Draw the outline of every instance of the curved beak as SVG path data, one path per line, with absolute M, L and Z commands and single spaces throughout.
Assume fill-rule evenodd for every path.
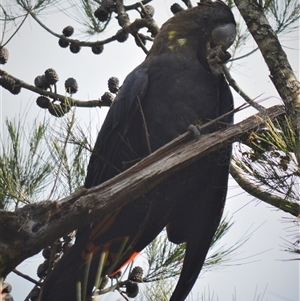
M 236 28 L 235 24 L 231 23 L 229 23 L 216 27 L 212 32 L 212 39 L 214 44 L 221 47 L 222 50 L 225 51 L 232 45 L 235 39 L 236 35 Z

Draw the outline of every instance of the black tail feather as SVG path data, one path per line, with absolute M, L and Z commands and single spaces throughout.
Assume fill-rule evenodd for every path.
M 178 281 L 175 289 L 169 301 L 182 301 L 186 298 L 193 286 L 197 279 L 202 268 L 208 251 L 210 246 L 211 237 L 207 237 L 207 239 L 203 240 L 197 240 L 196 242 L 194 238 L 192 241 L 187 241 L 186 246 L 186 252 L 184 261 L 183 266 L 180 277 Z

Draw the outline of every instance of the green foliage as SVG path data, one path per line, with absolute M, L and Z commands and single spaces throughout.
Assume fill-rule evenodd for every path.
M 143 282 L 147 282 L 158 281 L 164 279 L 171 278 L 179 275 L 180 273 L 184 257 L 185 249 L 185 244 L 175 245 L 169 242 L 167 238 L 166 232 L 165 231 L 151 242 L 144 251 L 147 259 L 148 271 L 146 276 Z
M 294 260 L 298 260 L 299 262 L 300 248 L 300 234 L 299 230 L 300 226 L 300 219 L 298 218 L 288 218 L 283 221 L 288 224 L 289 228 L 289 240 L 285 240 L 284 246 L 284 250 L 297 256 L 295 258 Z M 291 240 L 293 241 L 288 241 Z
M 50 8 L 57 4 L 60 1 L 54 0 L 38 0 L 34 1 L 28 0 L 8 0 L 10 1 L 6 1 L 10 4 L 5 6 L 1 3 L 3 6 L 3 10 L 1 10 L 0 20 L 3 21 L 3 20 L 8 21 L 14 21 L 19 18 L 23 18 L 30 11 L 36 14 L 40 13 L 46 9 Z
M 248 139 L 247 144 L 250 148 L 245 148 L 241 146 L 240 152 L 235 155 L 234 159 L 238 166 L 258 185 L 264 185 L 266 189 L 284 199 L 288 199 L 295 202 L 300 202 L 300 166 L 293 152 L 295 148 L 295 135 L 290 121 L 286 116 L 273 122 L 269 121 L 265 123 L 265 128 L 256 132 L 252 132 Z
M 297 23 L 300 17 L 300 5 L 298 0 L 271 0 L 265 2 L 265 8 L 268 15 L 272 19 L 273 23 L 273 29 L 277 34 L 282 33 L 287 33 L 293 31 L 298 30 L 299 26 Z
M 158 301 L 156 300 L 164 301 L 168 301 L 172 293 L 173 289 L 173 283 L 170 281 L 166 281 L 165 279 L 161 279 L 161 280 L 154 281 L 156 282 L 149 285 L 145 285 L 142 290 L 139 296 L 138 300 L 141 301 Z
M 299 208 L 295 205 L 300 205 L 300 165 L 294 153 L 296 145 L 295 133 L 290 120 L 286 115 L 277 119 L 273 122 L 269 120 L 265 123 L 265 127 L 256 132 L 252 132 L 245 143 L 247 146 L 241 144 L 239 150 L 234 157 L 234 161 L 239 168 L 247 177 L 250 185 L 262 187 L 273 195 L 281 198 L 281 203 L 279 208 L 284 209 L 288 212 L 295 212 L 294 208 Z M 299 213 L 296 209 L 296 213 L 292 214 L 297 218 L 288 219 L 289 223 L 293 223 L 294 234 L 289 235 L 293 242 L 287 242 L 285 247 L 288 252 L 299 254 L 300 237 L 299 234 Z
M 168 241 L 165 229 L 161 234 L 152 241 L 145 249 L 139 257 L 138 262 L 143 258 L 143 265 L 144 272 L 139 284 L 140 292 L 138 296 L 139 300 L 154 300 L 169 300 L 174 287 L 175 282 L 181 271 L 185 253 L 185 244 L 176 245 Z M 238 239 L 234 245 L 229 247 L 224 245 L 220 247 L 221 240 L 230 229 L 233 224 L 230 219 L 224 216 L 214 236 L 207 259 L 205 261 L 202 273 L 213 268 L 219 267 L 226 262 L 228 264 L 235 252 L 241 245 L 247 241 L 250 235 L 246 234 L 242 237 Z M 111 279 L 110 284 L 94 291 L 94 296 L 106 294 L 118 290 L 127 301 L 126 293 L 122 289 L 127 282 L 123 279 L 129 278 L 130 272 L 133 266 L 136 266 L 136 261 L 128 264 L 124 272 L 114 279 Z M 100 283 L 105 282 L 105 278 L 99 279 L 105 261 L 106 253 L 104 252 L 99 260 L 98 271 L 98 277 L 96 277 L 96 282 L 95 287 L 99 287 Z M 195 300 L 215 300 L 214 295 L 209 292 L 208 295 L 205 293 Z M 81 282 L 78 293 L 85 290 L 85 284 Z M 89 262 L 86 272 L 89 270 L 90 264 Z M 90 261 L 93 259 L 90 256 Z
M 75 114 L 72 114 L 68 117 L 63 119 L 51 128 L 51 134 L 47 142 L 52 162 L 54 162 L 52 173 L 55 176 L 50 195 L 56 197 L 60 197 L 68 195 L 83 185 L 86 172 L 87 164 L 90 154 L 90 147 L 88 143 L 87 138 L 83 135 L 79 138 L 75 136 L 84 133 L 77 125 L 75 119 Z
M 88 158 L 90 153 L 86 148 L 90 148 L 86 137 L 79 142 L 75 143 L 74 139 L 73 129 L 76 125 L 73 113 L 69 119 L 64 119 L 64 123 L 59 123 L 55 128 L 45 121 L 41 122 L 34 120 L 32 125 L 29 126 L 30 130 L 24 129 L 24 120 L 5 120 L 5 134 L 6 138 L 1 137 L 0 162 L 0 209 L 6 209 L 10 208 L 14 205 L 15 209 L 22 205 L 36 201 L 41 201 L 49 197 L 62 197 L 70 194 L 83 184 L 85 176 Z
M 84 0 L 80 0 L 81 4 L 81 5 L 77 6 L 79 5 L 73 6 L 79 9 L 79 7 L 84 17 L 80 19 L 82 20 L 81 21 L 86 28 L 86 32 L 90 35 L 97 33 L 103 32 L 106 27 L 103 23 L 98 21 L 94 16 L 94 12 L 97 8 L 96 3 L 93 1 Z
M 143 282 L 147 282 L 171 278 L 178 276 L 181 270 L 185 252 L 185 244 L 176 245 L 169 242 L 165 230 L 145 249 L 145 253 L 147 260 L 148 272 Z M 247 237 L 240 239 L 234 246 L 224 249 L 223 247 L 217 248 L 221 239 L 229 230 L 233 224 L 227 217 L 224 217 L 221 222 L 213 238 L 208 256 L 205 261 L 203 271 L 210 269 L 215 266 L 231 259 L 229 258 L 237 249 L 242 244 L 248 239 Z
M 48 162 L 43 140 L 47 126 L 47 123 L 39 123 L 35 121 L 27 138 L 24 133 L 23 126 L 20 121 L 11 120 L 13 121 L 6 120 L 5 122 L 7 133 L 7 138 L 1 140 L 0 161 L 0 205 L 1 209 L 5 209 L 14 204 L 16 209 L 21 204 L 29 203 L 37 199 L 49 184 L 51 173 L 51 161 Z

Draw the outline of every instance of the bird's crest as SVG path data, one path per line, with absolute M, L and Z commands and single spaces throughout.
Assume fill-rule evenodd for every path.
M 203 5 L 214 5 L 215 3 L 224 4 L 222 5 L 227 6 L 223 1 L 217 0 L 214 1 L 210 0 L 199 0 L 201 1 L 197 3 L 198 6 Z

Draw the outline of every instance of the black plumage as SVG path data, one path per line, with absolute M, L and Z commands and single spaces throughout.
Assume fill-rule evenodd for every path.
M 180 12 L 163 25 L 145 61 L 131 72 L 126 78 L 108 113 L 105 121 L 99 133 L 89 165 L 84 187 L 89 188 L 100 184 L 116 175 L 186 131 L 190 124 L 203 124 L 233 109 L 232 95 L 219 66 L 231 56 L 225 51 L 233 43 L 235 36 L 235 21 L 229 8 L 222 1 L 201 1 L 197 7 Z M 76 300 L 76 282 L 86 283 L 88 296 L 94 285 L 100 256 L 103 251 L 109 251 L 102 275 L 114 273 L 152 241 L 166 225 L 169 239 L 176 244 L 186 242 L 186 254 L 180 278 L 170 301 L 181 301 L 185 299 L 195 282 L 202 267 L 213 236 L 219 224 L 224 206 L 226 196 L 231 147 L 229 146 L 204 158 L 174 174 L 148 193 L 125 206 L 116 213 L 78 232 L 75 245 L 65 256 L 49 276 L 44 287 L 42 300 L 61 301 Z M 232 122 L 232 117 L 228 117 L 221 123 L 217 123 L 205 131 L 210 132 L 223 128 Z M 88 278 L 84 278 L 87 254 L 92 254 L 92 262 Z M 115 257 L 122 246 L 121 256 Z

